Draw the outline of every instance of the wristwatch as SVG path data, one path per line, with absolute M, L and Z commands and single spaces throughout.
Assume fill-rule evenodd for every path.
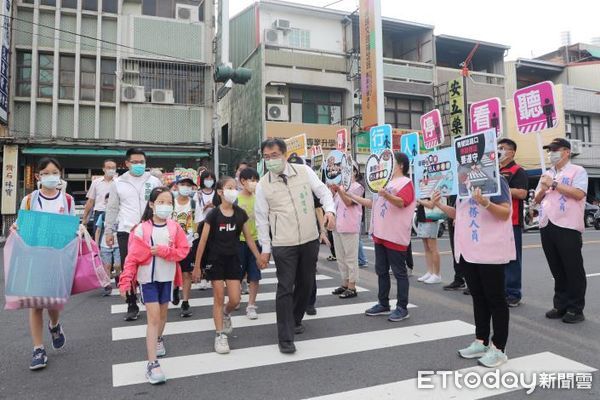
M 551 186 L 552 191 L 553 190 L 556 190 L 558 183 L 558 181 L 554 180 L 553 181 L 553 182 Z

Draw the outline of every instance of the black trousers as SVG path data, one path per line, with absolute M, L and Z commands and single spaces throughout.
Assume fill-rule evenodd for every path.
M 336 258 L 336 254 L 334 244 L 333 232 L 329 230 L 327 230 L 327 236 L 330 243 L 330 251 L 332 256 Z
M 504 276 L 506 264 L 475 264 L 467 262 L 461 255 L 460 263 L 464 271 L 466 282 L 469 288 L 473 300 L 474 318 L 476 329 L 476 338 L 483 341 L 486 346 L 489 342 L 490 334 L 490 318 L 493 326 L 493 332 L 492 343 L 500 350 L 504 351 L 507 342 L 509 329 L 509 310 L 505 295 L 505 276 Z
M 541 229 L 541 240 L 544 252 L 552 274 L 554 278 L 554 299 L 553 297 L 554 308 L 560 311 L 570 311 L 578 314 L 583 312 L 585 304 L 585 295 L 587 284 L 587 280 L 582 255 L 582 236 L 580 232 L 575 230 L 559 227 L 549 222 L 547 226 Z
M 273 247 L 272 252 L 276 267 L 276 273 L 278 280 L 276 298 L 276 308 L 278 335 L 279 342 L 294 342 L 294 327 L 301 323 L 313 289 L 319 250 L 319 241 L 315 240 L 305 244 L 294 246 Z
M 447 222 L 449 234 L 450 243 L 452 252 L 452 258 L 454 270 L 455 271 L 454 280 L 456 282 L 461 282 L 461 283 L 465 282 L 465 278 L 463 269 L 460 263 L 456 263 L 454 255 L 454 220 L 448 218 Z
M 117 232 L 117 240 L 120 253 L 122 266 L 124 267 L 126 258 L 128 253 L 128 247 L 129 233 L 125 232 Z M 131 292 L 127 293 L 126 301 L 129 306 L 133 308 L 137 308 L 137 300 L 134 288 L 132 288 Z M 118 276 L 115 281 L 118 282 Z

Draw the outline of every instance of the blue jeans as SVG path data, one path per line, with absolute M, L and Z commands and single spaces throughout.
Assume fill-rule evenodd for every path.
M 522 297 L 521 289 L 522 261 L 522 228 L 519 226 L 513 226 L 514 237 L 516 249 L 516 259 L 509 262 L 506 267 L 505 276 L 506 296 L 508 297 L 515 298 L 520 300 Z
M 389 294 L 391 286 L 391 281 L 389 273 L 389 269 L 391 268 L 397 283 L 397 307 L 406 309 L 408 304 L 409 284 L 406 268 L 406 252 L 391 250 L 380 244 L 375 244 L 375 270 L 378 276 L 378 296 L 379 304 L 386 307 L 389 307 Z
M 359 234 L 359 239 L 358 258 L 358 262 L 359 266 L 365 265 L 369 262 L 368 261 L 364 252 L 362 237 L 363 236 Z

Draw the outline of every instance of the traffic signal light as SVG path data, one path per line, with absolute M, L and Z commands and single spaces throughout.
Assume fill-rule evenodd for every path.
M 235 69 L 227 65 L 221 64 L 215 68 L 214 77 L 215 82 L 226 82 L 230 79 L 237 84 L 246 84 L 251 78 L 252 70 L 246 68 L 240 67 Z

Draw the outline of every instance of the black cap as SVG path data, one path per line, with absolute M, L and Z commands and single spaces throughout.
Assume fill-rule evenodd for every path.
M 192 186 L 195 184 L 193 180 L 190 178 L 184 178 L 177 181 L 177 184 L 187 183 Z
M 559 148 L 563 147 L 566 148 L 571 149 L 571 145 L 569 141 L 563 138 L 555 138 L 550 144 L 543 146 L 543 149 L 548 149 L 552 151 L 554 151 Z

